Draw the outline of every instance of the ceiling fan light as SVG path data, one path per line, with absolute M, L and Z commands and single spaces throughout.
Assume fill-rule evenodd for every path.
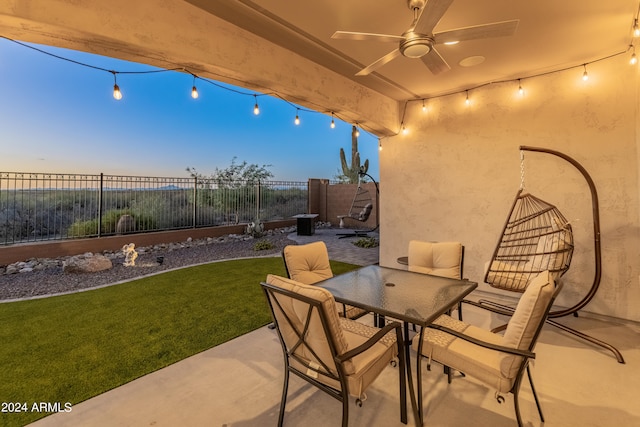
M 455 40 L 453 41 L 447 41 L 442 44 L 449 45 L 455 45 L 459 43 L 459 41 Z
M 411 58 L 419 58 L 427 54 L 431 51 L 432 47 L 432 40 L 427 37 L 423 36 L 419 36 L 411 37 L 411 34 L 408 38 L 401 42 L 399 48 L 403 56 Z

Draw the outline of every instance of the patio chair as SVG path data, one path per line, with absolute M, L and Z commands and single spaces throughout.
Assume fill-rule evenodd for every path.
M 271 275 L 261 284 L 268 302 L 283 350 L 285 366 L 283 390 L 278 421 L 278 427 L 283 425 L 290 372 L 322 390 L 342 403 L 342 427 L 348 426 L 349 406 L 349 396 L 356 397 L 356 403 L 359 407 L 366 398 L 365 391 L 387 365 L 399 360 L 398 372 L 401 422 L 407 423 L 405 364 L 401 326 L 399 322 L 393 322 L 380 329 L 338 316 L 335 300 L 331 293 L 323 288 L 304 284 L 278 276 Z
M 464 246 L 459 242 L 430 242 L 415 240 L 409 241 L 408 258 L 408 270 L 414 272 L 457 279 L 462 279 L 463 275 L 464 255 Z M 449 384 L 451 381 L 451 371 L 448 366 L 444 366 L 444 373 L 447 375 Z M 450 314 L 452 308 L 450 308 L 446 314 Z M 458 304 L 458 310 L 462 309 Z M 412 329 L 416 330 L 415 324 Z
M 289 245 L 284 248 L 282 253 L 286 271 L 289 278 L 308 285 L 311 285 L 326 279 L 333 277 L 329 259 L 328 251 L 325 243 L 321 241 L 315 242 L 303 245 Z M 368 311 L 352 306 L 338 303 L 340 315 L 346 318 L 356 319 L 366 315 Z
M 367 237 L 369 232 L 375 231 L 379 228 L 378 213 L 378 202 L 379 190 L 378 183 L 368 174 L 362 168 L 358 174 L 358 185 L 350 208 L 348 213 L 344 215 L 337 215 L 340 222 L 340 228 L 344 228 L 346 219 L 357 221 L 363 224 L 367 222 L 374 208 L 376 211 L 376 227 L 366 230 L 355 230 L 350 233 L 338 233 L 339 238 L 356 237 Z M 376 190 L 375 208 L 374 201 L 369 191 L 363 187 L 363 181 L 364 177 L 368 177 L 374 183 Z
M 549 271 L 544 271 L 534 278 L 522 295 L 503 335 L 494 333 L 463 322 L 446 315 L 440 317 L 424 331 L 423 341 L 413 341 L 412 346 L 418 353 L 429 359 L 427 370 L 433 360 L 460 371 L 479 380 L 497 391 L 496 398 L 500 404 L 504 399 L 501 393 L 513 393 L 516 418 L 519 426 L 522 426 L 518 397 L 523 375 L 526 370 L 540 417 L 544 423 L 542 410 L 534 387 L 528 361 L 536 357 L 533 351 L 538 337 L 561 285 L 557 285 Z

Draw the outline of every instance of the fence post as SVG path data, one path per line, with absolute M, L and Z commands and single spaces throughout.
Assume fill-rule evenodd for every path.
M 261 183 L 259 179 L 256 186 L 256 214 L 254 220 L 254 221 L 258 221 L 260 218 L 261 197 Z
M 193 201 L 193 218 L 192 220 L 193 224 L 193 228 L 197 228 L 197 190 L 198 180 L 197 176 L 194 176 L 194 180 Z
M 98 200 L 98 228 L 97 233 L 98 237 L 101 237 L 102 215 L 103 217 L 103 173 L 100 173 L 99 189 Z

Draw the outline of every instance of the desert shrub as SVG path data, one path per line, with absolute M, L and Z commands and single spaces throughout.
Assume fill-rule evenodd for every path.
M 148 231 L 157 229 L 155 220 L 151 216 L 143 214 L 137 214 L 128 209 L 122 210 L 111 210 L 104 213 L 102 217 L 102 223 L 100 229 L 101 234 L 115 234 L 117 223 L 121 216 L 125 215 L 129 215 L 133 217 L 136 225 L 136 231 Z M 70 225 L 67 233 L 68 237 L 84 237 L 93 236 L 98 234 L 98 219 L 93 219 L 84 221 L 77 221 Z
M 356 246 L 363 248 L 372 248 L 377 247 L 379 246 L 379 242 L 376 238 L 370 237 L 364 237 L 352 243 Z
M 254 244 L 254 251 L 269 250 L 274 248 L 274 244 L 267 240 L 263 239 L 258 241 Z

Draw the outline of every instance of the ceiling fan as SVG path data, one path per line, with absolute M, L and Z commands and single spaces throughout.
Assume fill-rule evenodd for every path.
M 440 44 L 454 44 L 458 42 L 476 39 L 514 35 L 520 20 L 513 20 L 461 28 L 432 34 L 433 29 L 441 19 L 454 0 L 407 0 L 408 7 L 413 11 L 414 18 L 410 27 L 400 36 L 370 33 L 337 31 L 330 37 L 334 39 L 361 40 L 369 40 L 385 42 L 398 42 L 400 46 L 356 73 L 357 76 L 365 76 L 386 64 L 400 55 L 410 58 L 420 58 L 433 74 L 438 74 L 451 68 L 433 46 Z

